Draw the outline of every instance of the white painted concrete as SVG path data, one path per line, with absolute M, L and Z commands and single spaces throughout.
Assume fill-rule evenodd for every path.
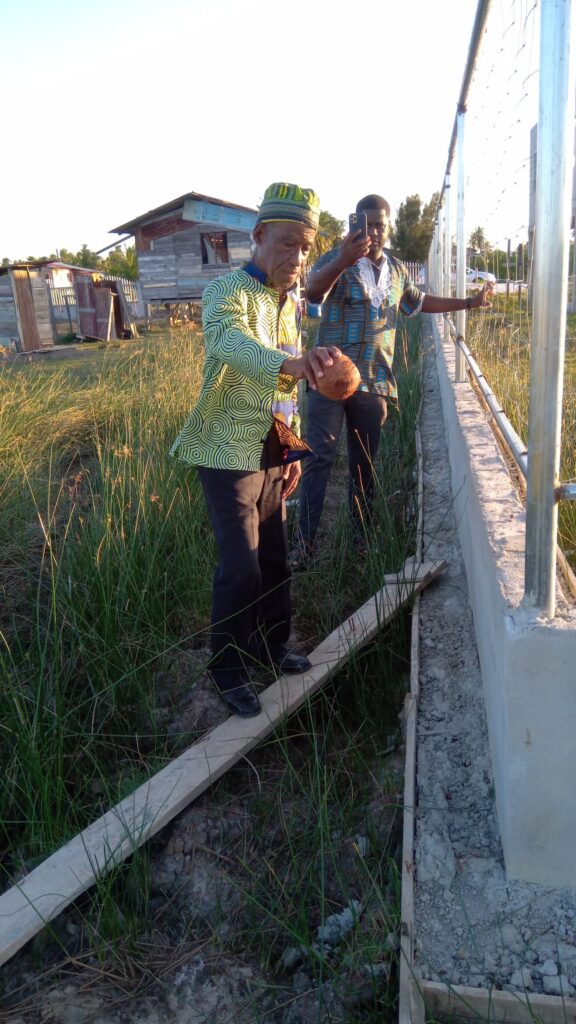
M 576 887 L 576 802 L 573 797 L 576 777 L 576 611 L 561 603 L 554 621 L 529 615 L 523 607 L 525 516 L 486 416 L 469 384 L 454 384 L 454 345 L 441 339 L 441 318 L 434 318 L 434 337 L 452 479 L 456 515 L 465 562 L 483 680 L 499 820 L 508 877 L 550 885 Z

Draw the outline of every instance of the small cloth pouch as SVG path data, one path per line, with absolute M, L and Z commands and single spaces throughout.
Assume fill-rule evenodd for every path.
M 273 426 L 280 446 L 281 454 L 281 460 L 283 464 L 295 462 L 313 453 L 310 447 L 288 427 L 286 423 L 275 417 L 273 419 Z

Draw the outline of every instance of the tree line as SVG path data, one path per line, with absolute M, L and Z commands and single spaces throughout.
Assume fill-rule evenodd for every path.
M 28 256 L 26 262 L 48 262 L 59 261 L 69 265 L 83 267 L 135 281 L 138 277 L 138 268 L 135 245 L 129 246 L 124 249 L 120 245 L 115 247 L 104 257 L 91 249 L 85 244 L 75 253 L 63 247 L 47 256 Z M 16 261 L 4 257 L 1 262 L 1 266 L 7 266 Z
M 432 239 L 439 196 L 437 191 L 425 205 L 419 195 L 408 196 L 398 209 L 388 244 L 393 253 L 403 260 L 423 263 L 427 260 Z M 475 269 L 492 271 L 498 279 L 527 280 L 528 270 L 528 248 L 526 243 L 518 245 L 510 251 L 494 248 L 487 239 L 483 228 L 479 226 L 468 237 L 467 265 Z M 324 211 L 320 216 L 319 232 L 311 255 L 310 264 L 320 255 L 337 244 L 347 228 L 343 221 L 339 221 Z M 453 242 L 452 263 L 456 263 L 456 248 Z
M 408 261 L 424 262 L 427 258 L 433 234 L 436 209 L 440 193 L 434 193 L 429 203 L 423 204 L 419 195 L 409 196 L 400 206 L 392 228 L 388 247 L 401 258 Z M 347 230 L 345 222 L 337 219 L 326 211 L 321 211 L 318 234 L 309 258 L 309 266 L 325 252 L 336 246 Z
M 426 259 L 433 232 L 438 193 L 436 192 L 428 204 L 423 205 L 418 195 L 408 197 L 400 207 L 393 228 L 390 243 L 391 247 L 406 260 L 422 261 Z M 27 256 L 27 262 L 58 261 L 75 266 L 83 267 L 134 280 L 139 276 L 135 245 L 123 249 L 120 245 L 112 249 L 105 258 L 84 244 L 77 253 L 64 248 L 59 249 L 46 256 Z M 340 221 L 327 211 L 322 211 L 320 215 L 319 231 L 309 259 L 309 266 L 322 254 L 338 244 L 347 229 L 344 221 Z M 3 258 L 0 265 L 6 266 L 19 261 Z
M 426 262 L 433 235 L 439 195 L 436 191 L 428 203 L 423 203 L 419 195 L 408 196 L 400 205 L 392 228 L 388 247 L 404 261 Z M 59 260 L 64 263 L 96 270 L 116 276 L 134 280 L 138 278 L 138 267 L 135 245 L 123 248 L 119 244 L 104 257 L 84 244 L 76 253 L 63 248 L 45 257 L 28 257 L 29 261 Z M 527 272 L 526 245 L 520 245 L 510 254 L 498 249 L 492 249 L 481 227 L 477 227 L 470 235 L 468 246 L 468 265 L 476 269 L 490 269 L 498 278 L 525 279 Z M 337 245 L 347 229 L 345 222 L 337 219 L 327 211 L 322 211 L 320 215 L 319 230 L 309 258 L 309 267 L 322 254 Z M 6 266 L 15 261 L 4 258 L 1 266 Z

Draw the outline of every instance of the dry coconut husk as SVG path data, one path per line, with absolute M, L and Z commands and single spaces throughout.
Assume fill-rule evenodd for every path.
M 324 368 L 324 376 L 317 379 L 318 391 L 324 396 L 331 399 L 341 401 L 349 397 L 357 390 L 361 379 L 360 374 L 355 364 L 343 353 L 339 358 L 335 359 L 332 365 Z

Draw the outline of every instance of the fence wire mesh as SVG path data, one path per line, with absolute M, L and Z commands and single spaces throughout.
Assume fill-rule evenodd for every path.
M 490 276 L 494 283 L 493 307 L 467 319 L 466 344 L 481 368 L 513 426 L 527 445 L 529 437 L 530 367 L 534 344 L 533 329 L 534 293 L 540 268 L 534 265 L 539 101 L 542 76 L 550 73 L 546 55 L 541 55 L 542 0 L 505 0 L 490 4 L 466 98 L 464 182 L 466 289 L 474 291 Z M 566 275 L 567 295 L 559 479 L 565 483 L 576 481 L 576 295 L 573 287 L 574 241 L 569 229 L 574 225 L 574 194 L 567 212 L 566 251 L 554 272 Z M 449 217 L 451 244 L 451 280 L 441 279 L 444 292 L 455 294 L 456 274 L 457 204 L 456 167 L 452 168 L 450 187 L 444 194 L 444 215 Z M 572 565 L 576 569 L 576 503 L 564 500 L 558 507 L 558 542 Z M 569 162 L 573 175 L 574 123 L 572 115 Z M 574 19 L 569 19 L 573 51 Z

